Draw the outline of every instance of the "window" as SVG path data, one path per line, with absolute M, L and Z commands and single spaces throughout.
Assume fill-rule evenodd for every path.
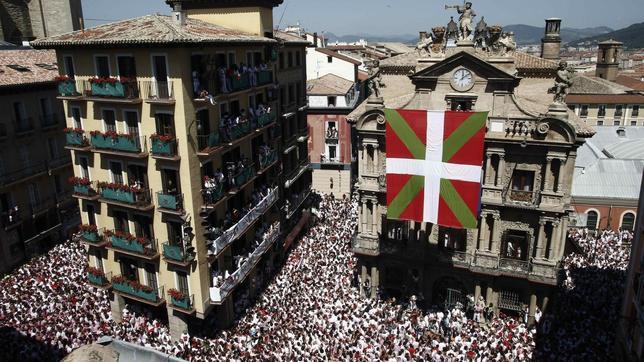
M 284 58 L 284 54 L 285 53 L 281 52 L 279 54 L 279 68 L 280 70 L 284 69 L 285 62 Z
M 79 160 L 80 174 L 82 178 L 85 178 L 90 179 L 88 162 L 88 158 L 84 156 L 79 156 Z
M 127 133 L 134 136 L 138 136 L 139 135 L 138 120 L 138 113 L 135 111 L 125 111 L 124 113 L 127 129 Z
M 464 229 L 455 229 L 447 227 L 439 227 L 439 247 L 451 250 L 465 251 L 467 238 L 467 231 Z
M 71 115 L 73 123 L 74 128 L 82 129 L 82 121 L 80 108 L 76 107 L 72 107 L 71 110 Z
M 188 281 L 187 274 L 184 272 L 178 271 L 176 272 L 177 278 L 177 286 L 179 291 L 182 292 L 185 296 L 189 295 Z
M 292 68 L 294 64 L 293 53 L 289 51 L 287 54 L 287 60 L 288 68 Z
M 113 215 L 114 225 L 115 230 L 123 232 L 129 232 L 129 224 L 128 220 L 127 213 L 122 211 L 113 211 Z
M 597 120 L 597 126 L 602 126 L 604 125 L 604 121 L 602 120 Z
M 40 107 L 41 115 L 45 117 L 51 116 L 52 112 L 51 103 L 49 98 L 41 98 L 40 101 Z
M 14 116 L 17 122 L 21 125 L 25 125 L 27 121 L 26 113 L 23 102 L 14 102 L 13 104 L 13 108 Z
M 123 182 L 123 173 L 122 166 L 120 162 L 110 161 L 109 166 L 112 182 L 122 184 Z
M 621 121 L 619 120 L 614 120 L 613 123 L 614 126 L 618 126 L 621 125 Z
M 228 66 L 231 67 L 231 66 L 236 64 L 236 56 L 234 52 L 229 52 L 228 55 Z
M 332 63 L 333 61 L 333 57 L 331 56 L 327 56 L 327 63 Z
M 62 184 L 61 176 L 59 175 L 55 175 L 54 178 L 54 186 L 56 194 L 59 195 L 64 191 Z
M 88 224 L 91 225 L 96 225 L 96 221 L 95 210 L 94 205 L 90 204 L 86 204 L 86 209 L 88 220 Z
M 75 69 L 73 60 L 72 56 L 64 56 L 63 59 L 65 74 L 70 78 L 75 78 Z
M 137 237 L 144 237 L 150 240 L 154 239 L 153 238 L 151 220 L 148 216 L 136 215 L 134 217 L 135 233 Z
M 633 126 L 637 126 L 637 121 L 633 120 L 631 122 L 630 120 L 630 125 Z
M 29 197 L 30 205 L 35 206 L 40 202 L 40 195 L 38 189 L 34 183 L 28 185 L 28 193 Z
M 156 275 L 156 269 L 154 264 L 145 264 L 145 271 L 147 283 L 147 285 L 151 288 L 156 292 L 158 289 L 158 285 Z
M 598 112 L 597 116 L 600 117 L 605 117 L 606 113 L 606 105 L 602 105 L 604 104 L 598 106 Z
M 580 117 L 585 118 L 588 116 L 588 112 L 589 106 L 587 105 L 581 105 L 580 116 Z
M 171 135 L 175 135 L 173 115 L 166 113 L 155 113 L 155 120 L 157 132 L 159 134 Z
M 505 236 L 503 244 L 503 252 L 502 257 L 504 258 L 522 260 L 527 260 L 528 254 L 528 236 L 526 231 L 514 230 L 508 230 L 505 232 Z
M 103 261 L 100 249 L 96 249 L 95 252 L 95 256 L 96 266 L 99 270 L 104 271 Z
M 534 173 L 533 171 L 515 170 L 512 180 L 512 190 L 517 191 L 527 191 L 531 192 L 533 189 Z
M 407 225 L 407 222 L 403 221 L 388 220 L 387 221 L 387 234 L 389 239 L 394 240 L 408 240 L 408 233 L 409 229 Z
M 616 105 L 615 108 L 614 117 L 617 118 L 621 118 L 623 114 L 623 105 Z
M 294 103 L 295 103 L 295 88 L 293 84 L 290 84 L 288 87 L 288 94 L 289 104 Z
M 621 224 L 621 229 L 624 230 L 633 231 L 635 220 L 635 214 L 630 212 L 626 212 L 622 217 Z
M 128 280 L 137 281 L 139 280 L 138 272 L 138 268 L 136 262 L 128 258 L 121 258 L 120 264 L 121 268 L 121 272 L 122 276 Z
M 588 229 L 595 230 L 597 227 L 598 220 L 599 216 L 597 212 L 593 210 L 591 210 L 586 213 L 587 215 L 587 221 L 586 226 Z
M 330 145 L 328 146 L 329 154 L 329 161 L 333 162 L 337 161 L 337 146 L 335 145 Z
M 50 160 L 54 160 L 59 159 L 60 155 L 58 144 L 56 138 L 48 138 L 47 141 L 50 158 Z
M 124 78 L 122 77 L 129 78 L 136 78 L 137 75 L 136 70 L 135 58 L 131 56 L 117 56 L 118 73 L 119 77 Z
M 472 100 L 466 99 L 451 99 L 449 100 L 450 110 L 455 111 L 471 111 L 472 107 Z
M 328 107 L 335 107 L 336 105 L 336 96 L 329 96 L 328 95 L 327 100 Z
M 95 66 L 96 76 L 103 78 L 110 77 L 110 73 L 109 58 L 106 56 L 95 56 Z
M 167 222 L 168 240 L 169 244 L 174 245 L 181 245 L 182 241 L 182 231 L 181 224 L 176 222 Z
M 297 67 L 301 66 L 301 54 L 299 50 L 295 52 L 295 63 Z
M 638 117 L 639 115 L 640 106 L 638 105 L 633 105 L 631 115 L 633 117 Z
M 114 110 L 103 109 L 102 113 L 104 124 L 104 128 L 105 132 L 112 131 L 112 132 L 116 132 L 117 131 L 116 124 L 116 119 Z

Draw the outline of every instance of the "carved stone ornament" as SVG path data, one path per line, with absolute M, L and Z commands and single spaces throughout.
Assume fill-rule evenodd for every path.
M 376 122 L 381 125 L 384 125 L 385 123 L 385 119 L 384 115 L 378 115 L 376 119 Z
M 537 132 L 542 135 L 546 135 L 550 129 L 550 127 L 549 123 L 545 122 L 540 122 L 536 128 Z

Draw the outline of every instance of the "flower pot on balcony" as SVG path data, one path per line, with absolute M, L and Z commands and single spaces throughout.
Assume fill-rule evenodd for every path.
M 134 295 L 134 290 L 128 283 L 122 282 L 124 283 L 113 283 L 112 287 L 116 290 L 127 294 Z
M 91 88 L 92 96 L 122 97 L 125 97 L 125 92 L 124 85 L 119 82 L 111 83 L 106 82 L 102 83 L 92 83 Z
M 73 188 L 73 190 L 75 194 L 86 195 L 90 195 L 90 187 L 86 185 L 74 185 Z
M 134 290 L 134 295 L 142 299 L 148 300 L 148 301 L 152 302 L 156 302 L 158 298 L 157 290 L 156 292 L 155 290 L 148 292 L 140 289 L 138 290 Z
M 70 132 L 66 133 L 66 141 L 67 145 L 76 146 L 83 146 L 84 144 L 84 137 L 81 133 L 73 132 Z
M 87 274 L 87 278 L 90 283 L 95 285 L 102 286 L 106 284 L 108 282 L 107 281 L 104 276 L 98 276 L 88 272 Z
M 144 254 L 145 250 L 144 246 L 136 240 L 129 241 L 126 238 L 114 236 L 111 237 L 112 247 L 140 254 Z
M 100 134 L 96 134 L 91 136 L 91 141 L 92 145 L 96 148 L 103 149 L 109 149 L 118 151 L 133 152 L 140 152 L 140 148 L 136 138 L 132 136 L 123 135 L 119 135 L 115 137 L 108 136 L 104 136 Z
M 181 308 L 185 310 L 189 310 L 191 307 L 189 298 L 187 297 L 183 299 L 176 299 L 173 297 L 171 297 L 171 304 L 175 306 Z
M 60 81 L 58 84 L 58 91 L 59 95 L 64 96 L 72 96 L 78 94 L 76 88 L 76 86 L 75 81 L 70 79 L 71 80 Z
M 84 240 L 96 243 L 99 239 L 98 233 L 94 231 L 81 231 L 80 235 Z
M 164 244 L 164 257 L 168 259 L 181 262 L 184 261 L 184 255 L 180 247 L 176 245 L 166 244 Z

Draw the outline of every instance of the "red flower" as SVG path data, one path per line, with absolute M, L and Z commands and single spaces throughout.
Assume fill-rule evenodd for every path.
M 158 140 L 162 142 L 169 142 L 174 140 L 174 136 L 170 135 L 159 135 L 155 133 L 150 136 L 152 140 Z
M 81 224 L 79 227 L 79 230 L 83 232 L 97 232 L 98 230 L 96 225 Z
M 185 300 L 187 297 L 184 293 L 176 289 L 172 288 L 168 290 L 168 294 L 174 299 L 180 301 Z
M 59 82 L 63 82 L 72 80 L 71 78 L 65 75 L 61 75 L 63 76 L 58 76 L 54 78 L 54 81 Z
M 92 267 L 88 267 L 87 270 L 87 272 L 95 276 L 96 277 L 104 277 L 105 275 L 103 271 L 97 268 Z
M 74 185 L 88 186 L 91 185 L 91 181 L 87 178 L 85 178 L 73 177 L 73 176 L 68 178 L 68 183 Z
M 84 130 L 80 128 L 64 128 L 63 131 L 65 133 L 74 133 L 81 134 L 81 136 L 84 132 Z

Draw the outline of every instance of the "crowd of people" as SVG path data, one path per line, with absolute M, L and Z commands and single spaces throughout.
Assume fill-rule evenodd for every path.
M 323 195 L 314 211 L 316 222 L 294 246 L 282 268 L 266 281 L 264 291 L 253 301 L 248 294 L 239 294 L 234 310 L 241 315 L 230 329 L 220 331 L 211 338 L 184 335 L 178 340 L 171 339 L 168 328 L 156 319 L 125 309 L 120 324 L 112 321 L 106 294 L 88 285 L 84 274 L 88 258 L 79 243 L 72 241 L 58 246 L 47 255 L 31 261 L 0 283 L 0 324 L 16 330 L 0 331 L 10 345 L 1 352 L 11 357 L 29 360 L 52 354 L 45 346 L 54 347 L 62 355 L 103 335 L 110 335 L 192 361 L 229 360 L 338 360 L 517 361 L 558 357 L 564 360 L 609 360 L 628 256 L 628 242 L 632 237 L 629 233 L 573 231 L 569 236 L 582 249 L 567 256 L 563 262 L 565 277 L 554 307 L 547 310 L 536 325 L 529 326 L 520 318 L 490 313 L 481 300 L 473 302 L 473 310 L 459 306 L 445 311 L 435 306 L 426 310 L 419 308 L 413 297 L 408 300 L 365 298 L 355 284 L 356 260 L 349 245 L 357 223 L 357 201 L 348 199 L 338 200 Z M 19 335 L 15 331 L 32 338 L 41 344 L 17 343 Z

